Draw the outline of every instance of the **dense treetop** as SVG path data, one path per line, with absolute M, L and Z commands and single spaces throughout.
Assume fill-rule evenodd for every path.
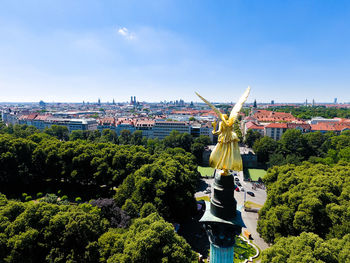
M 263 251 L 262 258 L 262 262 L 271 263 L 279 263 L 283 262 L 288 263 L 344 263 L 349 262 L 350 244 L 350 233 L 341 238 L 337 239 L 336 238 L 325 240 L 316 235 L 317 234 L 303 232 L 300 236 L 296 236 L 284 237 L 278 240 L 276 244 L 266 250 Z
M 73 262 L 155 262 L 195 262 L 196 256 L 184 239 L 176 234 L 172 225 L 166 222 L 156 213 L 152 213 L 144 218 L 135 220 L 129 228 L 109 228 L 117 223 L 120 224 L 123 220 L 122 218 L 110 220 L 110 215 L 115 209 L 111 210 L 107 213 L 96 206 L 88 204 L 72 205 L 60 205 L 43 202 L 36 202 L 32 201 L 23 203 L 6 199 L 5 195 L 0 195 L 0 262 L 22 263 L 33 262 L 56 262 L 60 263 Z M 104 207 L 113 207 L 109 200 L 104 201 L 100 199 L 98 203 Z
M 260 138 L 256 133 L 250 132 L 249 136 L 246 140 L 253 145 L 253 149 L 257 155 L 258 161 L 262 163 L 266 163 L 270 166 L 276 165 L 293 164 L 301 164 L 301 162 L 307 160 L 314 163 L 334 164 L 341 160 L 346 161 L 350 161 L 350 131 L 343 131 L 340 135 L 330 132 L 323 134 L 319 132 L 314 132 L 302 134 L 301 131 L 295 129 L 291 129 L 283 133 L 281 140 L 276 141 L 267 136 Z
M 269 169 L 268 174 L 264 179 L 268 192 L 267 201 L 259 213 L 258 231 L 267 243 L 277 243 L 263 253 L 263 262 L 345 262 L 344 253 L 349 253 L 350 241 L 349 236 L 343 237 L 350 233 L 350 162 L 341 161 L 332 166 L 321 164 L 314 164 L 306 162 L 299 166 L 293 165 L 276 166 Z M 298 237 L 282 238 L 289 236 L 296 236 Z M 304 242 L 309 243 L 307 247 Z M 314 259 L 308 261 L 309 257 Z
M 193 262 L 197 262 L 197 258 L 194 252 L 192 252 L 190 246 L 186 243 L 184 239 L 176 234 L 172 225 L 166 222 L 155 213 L 151 213 L 148 217 L 136 219 L 129 229 L 128 231 L 121 231 L 118 229 L 112 229 L 101 236 L 98 241 L 101 254 L 101 262 L 105 262 L 106 259 L 108 263 L 116 262 L 125 263 L 131 262 L 160 263 L 167 262 L 172 263 Z
M 173 133 L 163 141 L 142 138 L 141 132 L 122 131 L 118 138 L 114 131 L 106 130 L 101 134 L 97 131 L 76 131 L 69 134 L 64 127 L 54 126 L 41 133 L 33 127 L 24 125 L 6 126 L 0 124 L 0 191 L 13 198 L 21 198 L 24 202 L 9 200 L 4 196 L 0 196 L 0 262 L 193 262 L 197 258 L 184 239 L 176 234 L 173 226 L 165 221 L 162 217 L 172 222 L 180 222 L 191 216 L 196 209 L 194 195 L 198 176 L 197 163 L 201 161 L 201 156 L 205 145 L 209 143 L 208 138 L 204 136 L 195 139 L 188 134 Z M 58 193 L 59 197 L 52 193 Z
M 264 239 L 270 243 L 280 236 L 297 235 L 304 231 L 315 233 L 322 237 L 340 237 L 350 231 L 349 217 L 350 197 L 350 163 L 340 163 L 332 167 L 321 164 L 305 163 L 299 166 L 291 165 L 287 165 L 279 167 L 276 166 L 270 169 L 264 181 L 268 190 L 268 197 L 266 202 L 260 213 L 260 217 L 258 229 Z

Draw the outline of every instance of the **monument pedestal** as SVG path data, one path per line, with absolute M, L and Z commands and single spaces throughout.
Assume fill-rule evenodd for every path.
M 242 220 L 241 212 L 237 210 L 237 203 L 234 197 L 234 181 L 232 175 L 222 176 L 217 174 L 214 181 L 212 195 L 210 203 L 206 201 L 206 211 L 200 220 L 203 224 L 209 238 L 211 251 L 210 252 L 210 263 L 232 263 L 234 254 L 233 247 L 235 243 L 235 237 L 241 233 L 241 229 L 245 226 Z

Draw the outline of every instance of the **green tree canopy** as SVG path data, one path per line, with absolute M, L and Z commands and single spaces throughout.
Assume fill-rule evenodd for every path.
M 160 216 L 154 213 L 144 218 L 140 219 L 136 219 L 127 232 L 122 232 L 114 229 L 102 235 L 99 241 L 100 251 L 103 261 L 124 263 L 131 262 L 159 263 L 166 262 L 180 263 L 193 262 L 197 262 L 196 254 L 192 252 L 190 247 L 183 238 L 179 236 L 175 233 L 174 228 L 171 224 L 164 221 Z
M 324 238 L 340 237 L 350 232 L 349 210 L 350 182 L 350 163 L 340 163 L 332 167 L 321 164 L 313 165 L 309 163 L 305 163 L 299 166 L 289 165 L 271 168 L 264 179 L 268 192 L 268 198 L 263 208 L 261 209 L 258 224 L 258 230 L 261 235 L 267 242 L 271 243 L 281 236 L 297 235 L 303 232 L 312 232 Z
M 273 139 L 267 136 L 266 136 L 254 142 L 253 149 L 254 151 L 257 155 L 258 161 L 263 162 L 267 162 L 270 154 L 271 154 L 277 151 L 279 146 L 278 142 L 277 142 Z
M 340 239 L 336 239 L 324 240 L 316 235 L 317 234 L 303 232 L 300 236 L 283 237 L 278 240 L 276 244 L 262 252 L 262 263 L 278 263 L 283 262 L 292 263 L 308 263 L 312 262 L 319 263 L 344 263 L 348 261 L 348 254 L 350 250 L 350 236 L 349 234 Z
M 250 129 L 249 129 L 246 134 L 245 137 L 244 142 L 247 146 L 251 148 L 251 146 L 252 148 L 255 142 L 256 141 L 262 137 L 262 136 L 258 131 L 254 131 Z

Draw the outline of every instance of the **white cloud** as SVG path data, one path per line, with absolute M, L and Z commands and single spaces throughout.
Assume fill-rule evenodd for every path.
M 129 32 L 129 31 L 126 27 L 122 27 L 118 29 L 118 34 L 124 37 L 128 40 L 132 40 L 135 39 L 135 34 L 131 32 Z

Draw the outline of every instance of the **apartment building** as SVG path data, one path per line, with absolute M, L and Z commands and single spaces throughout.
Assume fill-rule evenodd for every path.
M 165 137 L 170 135 L 170 133 L 174 130 L 178 131 L 179 133 L 183 133 L 187 132 L 187 133 L 191 134 L 191 126 L 184 122 L 167 121 L 157 120 L 154 125 L 153 130 L 153 137 L 155 138 L 164 139 Z
M 116 123 L 115 118 L 111 117 L 106 117 L 98 120 L 98 124 L 97 129 L 101 132 L 105 129 L 109 129 L 115 131 L 116 125 Z
M 154 120 L 138 120 L 135 125 L 135 129 L 137 130 L 141 130 L 142 132 L 142 136 L 145 137 L 149 138 L 153 138 L 153 129 L 155 122 Z
M 286 123 L 270 123 L 264 127 L 264 132 L 265 136 L 267 136 L 273 139 L 278 140 L 282 137 L 282 135 L 287 129 L 288 128 Z

